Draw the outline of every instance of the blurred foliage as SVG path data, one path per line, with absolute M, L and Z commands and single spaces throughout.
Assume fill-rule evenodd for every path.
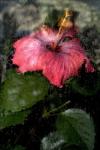
M 18 27 L 18 25 L 15 18 L 14 14 L 10 14 L 7 12 L 6 11 L 3 15 L 3 22 L 4 32 L 4 36 L 5 40 L 8 39 L 9 39 L 9 37 L 13 39 L 15 36 L 16 30 Z
M 2 83 L 5 79 L 5 77 L 6 71 L 8 66 L 12 67 L 11 58 L 9 57 L 12 57 L 13 51 L 12 45 L 14 40 L 16 39 L 15 34 L 18 27 L 18 25 L 15 18 L 14 14 L 11 14 L 5 11 L 5 13 L 3 15 L 3 23 L 2 21 L 3 27 L 3 36 L 4 36 L 0 44 L 0 52 L 1 60 L 0 64 L 1 62 L 0 68 L 1 66 L 0 71 L 0 75 L 1 81 Z
M 48 14 L 46 18 L 45 19 L 44 24 L 50 27 L 54 28 L 58 28 L 59 24 L 58 26 L 58 23 L 63 16 L 64 14 L 64 10 L 53 9 L 49 9 L 48 12 Z M 78 15 L 78 12 L 77 12 L 73 10 L 73 16 L 72 20 L 74 21 Z
M 53 28 L 57 28 L 57 24 L 59 19 L 63 14 L 63 11 L 62 10 L 60 11 L 56 9 L 52 9 L 54 10 L 50 9 L 46 18 L 45 19 L 44 24 Z
M 99 40 L 99 34 L 95 26 L 91 26 L 93 27 L 86 27 L 82 30 L 84 31 L 81 31 L 81 32 L 77 34 L 77 36 L 80 40 L 82 44 L 85 49 L 86 52 L 89 57 L 93 60 L 95 57 L 96 56 L 95 49 L 98 49 L 99 47 L 99 42 L 100 38 Z

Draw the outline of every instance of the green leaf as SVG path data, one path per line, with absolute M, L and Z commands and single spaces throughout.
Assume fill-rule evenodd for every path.
M 65 111 L 66 112 L 60 113 L 62 114 L 58 116 L 56 124 L 57 130 L 58 133 L 63 136 L 64 140 L 65 140 L 67 145 L 72 145 L 81 146 L 81 149 L 84 150 L 93 150 L 94 146 L 95 133 L 94 128 L 93 122 L 90 117 L 87 113 L 79 109 L 69 109 Z
M 5 113 L 0 113 L 0 129 L 2 129 L 10 126 L 14 126 L 18 124 L 23 124 L 25 120 L 26 120 L 28 115 L 30 114 L 31 110 L 26 110 L 24 111 L 12 113 L 8 113 L 4 114 Z
M 47 136 L 42 139 L 41 146 L 41 150 L 76 150 L 93 150 L 94 146 L 94 138 L 95 136 L 93 123 L 89 115 L 85 112 L 79 109 L 69 109 L 59 115 L 56 122 L 56 131 L 51 133 Z
M 15 73 L 17 72 L 13 70 L 9 70 L 7 73 L 6 79 L 2 85 L 1 84 L 0 95 L 0 109 L 6 111 L 4 112 L 12 111 L 10 112 L 15 112 L 23 110 L 31 107 L 39 101 L 44 99 L 45 96 L 48 92 L 49 85 L 46 79 L 42 77 L 39 73 L 37 73 L 21 74 Z

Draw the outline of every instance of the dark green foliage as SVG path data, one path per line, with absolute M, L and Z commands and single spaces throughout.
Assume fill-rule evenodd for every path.
M 48 14 L 46 18 L 45 19 L 44 24 L 50 27 L 55 28 L 59 28 L 58 25 L 58 23 L 61 17 L 63 17 L 64 13 L 64 10 L 53 9 L 49 9 L 48 12 Z M 78 15 L 78 12 L 74 11 L 73 10 L 73 15 L 71 19 L 73 20 L 71 21 L 74 21 Z
M 8 150 L 25 150 L 27 149 L 21 146 L 22 145 L 18 145 L 14 147 L 14 149 L 11 148 L 11 149 Z
M 78 93 L 85 96 L 92 96 L 96 94 L 100 91 L 100 72 L 96 72 L 94 73 L 90 73 L 82 75 L 81 75 L 78 77 L 72 79 L 69 83 L 69 85 L 72 89 L 73 90 Z
M 45 137 L 42 139 L 41 150 L 49 150 L 47 149 L 52 150 L 82 150 L 81 146 L 77 145 L 73 145 L 75 144 L 71 145 L 67 144 L 65 140 L 64 141 L 64 137 L 62 136 L 57 132 L 53 132 L 51 133 L 46 137 Z
M 0 150 L 26 150 L 26 148 L 22 147 L 24 146 L 18 145 L 13 146 L 9 145 L 4 145 L 6 146 L 3 146 Z
M 46 16 L 44 24 L 53 28 L 57 28 L 58 26 L 57 25 L 59 18 L 63 15 L 63 11 L 60 11 L 56 9 L 52 9 L 54 10 L 49 10 L 47 17 Z
M 8 149 L 11 150 L 25 150 L 27 149 L 21 146 L 22 145 L 18 145 L 13 148 L 15 149 Z
M 65 140 L 67 145 L 74 145 L 79 146 L 82 148 L 80 149 L 89 150 L 93 150 L 94 146 L 94 140 L 95 136 L 94 127 L 93 123 L 89 115 L 85 112 L 79 109 L 69 109 L 59 115 L 57 120 L 56 125 L 58 133 L 64 137 L 64 141 Z
M 15 112 L 23 110 L 31 107 L 39 101 L 44 99 L 45 95 L 47 95 L 49 85 L 47 81 L 38 73 L 34 73 L 26 74 L 25 75 L 16 73 L 16 71 L 10 70 L 8 70 L 7 73 L 5 82 L 2 85 L 0 91 L 0 109 L 6 112 L 10 111 L 11 112 Z
M 89 115 L 87 114 L 83 111 L 79 109 L 69 109 L 64 112 L 63 112 L 59 115 L 58 116 L 56 123 L 56 132 L 53 132 L 48 135 L 48 136 L 43 138 L 42 140 L 41 149 L 44 150 L 63 150 L 82 150 L 93 150 L 94 144 L 94 137 L 95 135 L 93 123 Z
M 0 116 L 0 129 L 2 129 L 10 126 L 14 126 L 18 124 L 23 124 L 25 120 L 31 111 L 32 110 L 24 110 L 26 111 L 22 111 L 13 113 L 2 113 L 1 111 Z

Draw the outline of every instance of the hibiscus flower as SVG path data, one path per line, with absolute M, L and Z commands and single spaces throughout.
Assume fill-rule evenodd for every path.
M 83 66 L 81 65 L 85 64 L 85 68 L 87 72 L 91 72 L 95 71 L 90 61 L 86 56 L 84 49 L 81 45 L 80 41 L 77 37 L 76 39 L 77 30 L 73 27 L 69 29 L 68 29 L 58 36 L 57 35 L 57 30 L 55 30 L 46 26 L 43 26 L 37 31 L 31 34 L 20 39 L 14 43 L 15 53 L 13 57 L 13 64 L 15 64 L 19 67 L 18 70 L 22 73 L 30 71 L 42 71 L 43 75 L 50 81 L 50 83 L 56 86 L 61 87 L 63 86 L 65 80 L 69 79 L 71 77 L 78 75 L 79 69 Z

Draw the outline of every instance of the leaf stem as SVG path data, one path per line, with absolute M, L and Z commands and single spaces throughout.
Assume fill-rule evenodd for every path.
M 58 107 L 53 109 L 50 111 L 49 112 L 45 111 L 42 117 L 45 118 L 53 115 L 51 114 L 54 113 L 61 109 L 70 103 L 70 101 L 68 101 Z

